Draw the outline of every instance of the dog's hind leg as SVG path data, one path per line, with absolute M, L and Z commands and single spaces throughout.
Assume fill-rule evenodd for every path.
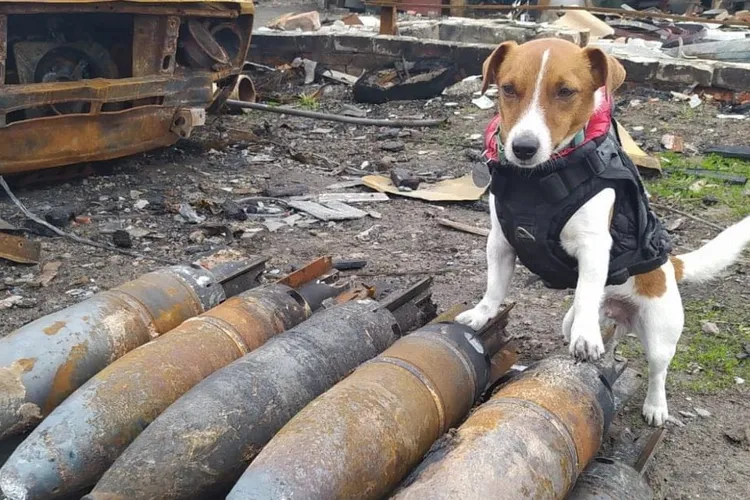
M 473 329 L 478 330 L 499 313 L 502 303 L 505 299 L 515 267 L 516 253 L 504 235 L 496 214 L 495 207 L 494 195 L 490 194 L 489 201 L 491 216 L 491 229 L 487 242 L 487 286 L 485 294 L 481 301 L 472 309 L 457 316 L 456 321 Z
M 640 337 L 648 362 L 648 387 L 647 394 L 643 407 L 643 416 L 650 425 L 659 426 L 663 425 L 669 416 L 665 386 L 668 367 L 675 353 L 677 344 L 684 325 L 684 311 L 671 264 L 667 263 L 662 267 L 666 275 L 666 292 L 658 297 L 639 297 L 638 303 L 639 309 L 638 318 L 634 325 L 635 333 Z

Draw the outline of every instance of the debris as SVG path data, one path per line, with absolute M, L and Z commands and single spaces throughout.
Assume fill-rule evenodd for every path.
M 265 195 L 271 198 L 279 198 L 295 196 L 301 196 L 307 194 L 309 191 L 309 186 L 302 184 L 290 184 L 288 185 L 275 185 L 267 187 L 264 191 Z
M 344 104 L 342 106 L 342 110 L 338 113 L 344 116 L 359 117 L 363 118 L 367 116 L 367 111 L 360 108 L 352 105 Z
M 708 335 L 717 335 L 721 332 L 720 331 L 719 327 L 714 323 L 709 321 L 703 321 L 702 324 L 702 332 Z
M 192 243 L 198 244 L 202 243 L 205 239 L 205 233 L 201 230 L 198 230 L 191 232 L 188 237 L 188 240 Z
M 412 190 L 417 190 L 421 181 L 420 177 L 405 169 L 401 168 L 395 168 L 391 170 L 390 178 L 394 186 L 399 188 L 406 187 Z
M 713 154 L 728 158 L 736 158 L 750 161 L 750 146 L 710 146 L 703 151 L 707 154 Z
M 669 415 L 666 421 L 675 425 L 678 427 L 685 427 L 685 424 L 681 421 L 672 415 Z
M 661 171 L 661 167 L 659 159 L 650 156 L 643 151 L 635 142 L 628 132 L 620 123 L 616 121 L 617 132 L 622 144 L 623 149 L 636 166 L 653 170 Z
M 692 95 L 690 98 L 689 104 L 692 109 L 696 108 L 701 105 L 703 101 L 701 99 L 698 95 Z
M 734 380 L 737 385 L 741 385 L 745 383 L 745 379 L 741 378 L 742 377 L 735 376 Z
M 275 232 L 279 229 L 283 227 L 287 227 L 289 225 L 284 222 L 272 219 L 270 219 L 263 222 L 263 225 L 267 228 L 269 232 Z
M 337 190 L 360 186 L 363 185 L 361 178 L 354 179 L 356 180 L 345 181 L 328 185 L 325 189 L 334 191 Z
M 317 201 L 324 204 L 333 201 L 349 203 L 362 203 L 375 202 L 388 201 L 391 199 L 384 193 L 371 193 L 325 193 L 318 196 Z
M 665 228 L 670 232 L 674 232 L 681 227 L 684 222 L 684 218 L 676 218 L 665 225 Z
M 293 214 L 289 216 L 282 219 L 280 220 L 289 226 L 294 227 L 299 221 L 303 219 L 303 216 L 300 214 Z
M 83 225 L 90 224 L 91 222 L 91 217 L 88 216 L 78 215 L 73 219 L 76 224 Z
M 696 414 L 702 418 L 708 418 L 712 415 L 709 411 L 702 408 L 696 408 L 698 407 L 694 408 Z
M 404 150 L 405 146 L 403 142 L 397 141 L 386 141 L 380 145 L 380 148 L 385 151 L 392 152 L 399 152 Z
M 304 68 L 305 75 L 304 84 L 307 85 L 313 83 L 315 79 L 316 74 L 316 70 L 318 63 L 314 61 L 304 58 L 297 58 L 291 63 L 291 67 L 295 68 L 302 67 Z
M 75 216 L 74 210 L 68 207 L 64 207 L 62 208 L 55 208 L 47 212 L 44 217 L 46 221 L 56 227 L 61 228 L 66 227 Z
M 450 86 L 443 90 L 442 95 L 452 97 L 470 95 L 481 92 L 482 82 L 482 75 L 474 75 L 465 78 L 462 80 Z
M 430 201 L 474 201 L 480 199 L 486 188 L 475 186 L 471 174 L 459 178 L 447 180 L 427 185 L 423 183 L 420 189 L 408 192 L 399 190 L 398 187 L 394 186 L 390 178 L 380 175 L 372 175 L 363 177 L 363 183 L 367 186 L 378 191 L 402 196 Z
M 18 295 L 12 295 L 0 300 L 0 310 L 9 309 L 22 303 L 23 301 L 23 297 Z
M 327 135 L 333 132 L 333 128 L 321 128 L 319 127 L 312 130 L 311 133 L 323 135 Z
M 320 204 L 310 201 L 289 201 L 288 206 L 307 213 L 318 219 L 325 221 L 333 221 L 353 219 L 358 219 L 367 216 L 367 212 L 358 209 L 337 201 L 330 201 L 324 204 Z
M 112 235 L 112 240 L 114 245 L 120 248 L 132 248 L 132 240 L 131 236 L 129 232 L 125 230 L 116 230 Z
M 43 265 L 41 270 L 41 274 L 36 278 L 35 283 L 38 286 L 43 287 L 47 287 L 57 275 L 62 263 L 58 261 L 51 261 L 53 262 L 48 262 Z
M 452 228 L 461 231 L 482 236 L 489 236 L 490 231 L 484 228 L 475 227 L 470 225 L 458 222 L 443 218 L 436 219 L 439 224 L 443 226 Z
M 145 208 L 149 205 L 149 201 L 144 199 L 141 199 L 135 202 L 134 206 L 135 208 L 141 210 Z
M 365 25 L 356 13 L 353 12 L 348 14 L 341 18 L 341 20 L 344 24 L 348 26 L 359 25 Z
M 199 224 L 205 221 L 206 217 L 198 215 L 196 211 L 187 203 L 182 203 L 179 207 L 179 215 L 187 222 L 193 224 Z
M 615 31 L 612 27 L 592 14 L 583 10 L 578 11 L 568 11 L 561 17 L 551 24 L 557 26 L 568 28 L 579 31 L 588 31 L 591 37 L 599 38 L 614 35 Z
M 672 134 L 664 134 L 661 139 L 661 143 L 665 149 L 675 152 L 682 152 L 684 149 L 684 142 L 681 136 L 679 136 Z
M 257 154 L 259 155 L 247 156 L 245 158 L 247 163 L 251 164 L 262 163 L 270 163 L 276 161 L 275 157 L 265 154 Z
M 379 224 L 375 224 L 368 229 L 359 233 L 355 236 L 356 239 L 362 241 L 369 241 L 372 233 L 375 229 L 379 228 L 380 226 Z
M 139 258 L 144 258 L 142 255 L 112 246 L 98 243 L 74 234 L 66 233 L 63 231 L 43 220 L 28 210 L 12 192 L 4 178 L 0 175 L 0 187 L 2 187 L 13 203 L 23 212 L 26 217 L 35 223 L 49 230 L 55 234 L 65 237 L 79 243 L 97 248 L 114 251 L 126 255 Z M 173 264 L 171 260 L 154 257 L 150 257 L 151 260 L 164 263 Z
M 0 258 L 14 262 L 24 264 L 36 264 L 40 261 L 41 255 L 41 243 L 33 241 L 21 236 L 12 235 L 0 232 Z
M 717 224 L 697 216 L 688 213 L 676 208 L 663 205 L 656 203 L 651 203 L 651 206 L 656 209 L 667 210 L 695 221 L 703 224 L 719 231 L 723 231 L 725 228 Z
M 334 269 L 341 271 L 356 270 L 363 269 L 367 264 L 367 260 L 335 260 L 333 264 Z
M 711 195 L 707 195 L 709 196 L 704 196 L 702 199 L 702 203 L 707 206 L 714 206 L 718 204 L 720 200 L 715 196 Z
M 496 106 L 496 102 L 487 96 L 483 95 L 477 98 L 471 100 L 474 105 L 483 110 L 488 110 L 493 108 Z
M 316 11 L 301 13 L 287 13 L 271 21 L 267 26 L 267 28 L 285 31 L 294 31 L 313 32 L 321 29 L 320 14 Z
M 366 126 L 410 127 L 416 128 L 421 127 L 434 127 L 439 126 L 446 122 L 446 119 L 417 120 L 399 119 L 394 120 L 384 119 L 379 119 L 359 118 L 335 115 L 279 106 L 273 106 L 257 103 L 251 103 L 232 100 L 228 100 L 227 105 L 231 107 L 250 109 L 310 118 Z M 271 158 L 264 161 L 275 161 Z
M 327 69 L 319 69 L 318 74 L 322 77 L 335 82 L 351 86 L 355 84 L 358 78 L 349 74 L 334 70 L 325 68 Z M 346 106 L 352 107 L 354 106 L 347 105 Z
M 234 220 L 241 221 L 246 221 L 248 217 L 244 210 L 235 202 L 231 200 L 225 200 L 221 207 L 223 212 L 226 217 Z
M 414 62 L 403 60 L 389 63 L 382 67 L 367 71 L 358 79 L 353 88 L 353 96 L 355 101 L 377 104 L 393 101 L 428 99 L 439 96 L 447 86 L 455 84 L 459 77 L 459 69 L 454 62 L 438 58 L 422 58 Z
M 666 54 L 672 57 L 678 57 L 685 54 L 688 58 L 695 57 L 703 59 L 738 62 L 750 62 L 750 39 L 734 39 L 736 40 L 714 41 L 692 44 L 665 50 Z
M 696 414 L 686 411 L 679 411 L 679 413 L 682 417 L 687 418 L 696 418 Z
M 707 178 L 720 180 L 732 185 L 745 185 L 747 182 L 747 177 L 740 175 L 711 170 L 687 168 L 688 169 L 680 169 L 679 172 L 690 175 Z M 667 172 L 672 172 L 672 169 L 667 169 Z
M 717 114 L 716 117 L 720 119 L 744 120 L 748 117 L 746 115 L 732 114 Z

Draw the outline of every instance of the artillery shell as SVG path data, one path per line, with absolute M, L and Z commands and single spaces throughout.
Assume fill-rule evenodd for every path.
M 0 471 L 0 486 L 9 497 L 27 500 L 54 498 L 72 493 L 94 484 L 135 437 L 174 401 L 205 377 L 258 347 L 275 335 L 302 322 L 312 314 L 310 307 L 297 291 L 284 285 L 275 284 L 241 294 L 197 317 L 190 319 L 155 341 L 135 349 L 101 371 L 74 393 L 46 418 L 18 448 Z M 337 292 L 335 288 L 327 287 L 329 297 Z
M 654 500 L 654 494 L 644 477 L 632 467 L 620 461 L 598 456 L 591 462 L 578 479 L 573 489 L 566 499 L 571 500 Z
M 579 363 L 566 355 L 547 358 L 518 375 L 496 393 L 489 401 L 478 408 L 443 446 L 433 450 L 409 477 L 392 498 L 399 499 L 483 499 L 487 498 L 515 500 L 521 498 L 562 499 L 573 485 L 578 475 L 594 456 L 600 446 L 603 434 L 614 413 L 614 402 L 611 389 L 612 380 L 607 380 L 598 367 L 591 363 Z
M 259 451 L 287 421 L 308 403 L 348 374 L 360 364 L 386 349 L 401 335 L 401 329 L 392 313 L 371 300 L 359 300 L 327 309 L 210 376 L 179 399 L 148 427 L 118 459 L 86 498 L 86 500 L 212 498 L 227 492 Z
M 0 439 L 27 431 L 36 425 L 68 396 L 96 373 L 121 356 L 185 321 L 220 303 L 225 297 L 224 291 L 212 273 L 200 267 L 180 265 L 151 272 L 111 290 L 99 293 L 84 301 L 41 318 L 18 329 L 0 341 Z
M 440 436 L 463 419 L 487 385 L 490 372 L 490 355 L 473 337 L 475 332 L 457 323 L 427 325 L 399 340 L 381 355 L 367 363 L 302 410 L 274 437 L 247 469 L 227 498 L 232 500 L 304 498 L 308 500 L 373 499 L 384 497 L 412 469 Z M 513 362 L 513 355 L 503 357 L 506 371 Z

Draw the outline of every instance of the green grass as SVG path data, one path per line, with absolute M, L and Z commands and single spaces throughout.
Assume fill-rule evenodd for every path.
M 299 103 L 301 107 L 311 110 L 315 110 L 319 109 L 320 105 L 319 101 L 317 97 L 313 95 L 303 94 L 299 94 Z
M 686 318 L 684 331 L 677 348 L 676 354 L 670 366 L 669 377 L 669 384 L 675 387 L 702 393 L 713 393 L 736 385 L 735 377 L 740 377 L 750 382 L 750 359 L 740 360 L 736 355 L 743 352 L 743 345 L 750 342 L 750 312 L 743 308 L 741 304 L 724 307 L 711 300 L 694 300 L 685 303 Z M 627 337 L 621 341 L 618 350 L 622 355 L 633 361 L 644 360 L 642 347 L 638 339 Z M 705 334 L 702 330 L 702 321 L 712 321 L 721 329 L 718 335 Z
M 684 169 L 695 168 L 746 176 L 750 179 L 750 162 L 713 156 L 698 158 L 689 158 L 673 153 L 664 153 L 662 157 L 662 167 L 667 172 L 660 178 L 645 181 L 647 188 L 652 195 L 660 199 L 692 206 L 697 209 L 703 207 L 703 199 L 708 196 L 715 197 L 721 206 L 727 207 L 731 211 L 731 215 L 738 218 L 750 215 L 750 197 L 746 192 L 749 186 L 731 185 L 717 179 L 713 179 L 686 174 Z

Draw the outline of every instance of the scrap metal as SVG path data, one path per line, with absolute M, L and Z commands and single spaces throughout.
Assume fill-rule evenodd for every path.
M 486 403 L 480 406 L 442 447 L 433 450 L 406 480 L 392 498 L 398 499 L 485 498 L 507 499 L 530 498 L 563 499 L 587 464 L 592 460 L 601 444 L 603 435 L 614 415 L 614 398 L 611 387 L 625 367 L 612 361 L 606 364 L 580 363 L 568 355 L 550 357 L 535 364 L 513 378 Z
M 207 376 L 257 348 L 276 335 L 306 320 L 327 299 L 340 294 L 341 288 L 317 282 L 318 278 L 332 269 L 330 257 L 324 257 L 303 268 L 307 281 L 299 281 L 300 288 L 296 289 L 278 282 L 245 292 L 200 315 L 186 321 L 155 342 L 151 342 L 127 354 L 101 371 L 70 396 L 44 420 L 18 448 L 0 471 L 0 486 L 7 496 L 26 500 L 59 498 L 93 485 L 141 431 L 172 403 Z M 364 298 L 362 294 L 347 295 L 346 300 Z
M 41 243 L 20 236 L 16 236 L 0 232 L 0 258 L 23 264 L 39 264 L 41 253 Z
M 431 280 L 424 280 L 405 292 L 400 292 L 381 303 L 367 299 L 334 306 L 315 315 L 305 322 L 272 339 L 261 347 L 208 377 L 172 405 L 142 432 L 105 474 L 86 499 L 106 499 L 157 498 L 161 500 L 181 498 L 222 498 L 261 449 L 285 423 L 312 400 L 341 380 L 359 365 L 384 351 L 406 332 L 422 325 L 436 314 L 430 291 Z
M 66 398 L 85 382 L 108 365 L 128 352 L 177 326 L 184 321 L 221 303 L 227 295 L 222 282 L 237 280 L 238 266 L 216 266 L 210 270 L 195 264 L 171 266 L 154 271 L 110 290 L 99 293 L 79 303 L 43 317 L 16 330 L 0 340 L 0 385 L 3 395 L 0 399 L 0 438 L 24 432 L 34 427 Z M 264 266 L 265 259 L 243 260 L 241 273 L 257 277 Z M 223 275 L 230 268 L 230 276 Z
M 463 420 L 491 381 L 491 360 L 496 357 L 498 362 L 492 375 L 499 377 L 516 361 L 515 350 L 505 347 L 504 328 L 507 322 L 509 308 L 480 332 L 454 322 L 430 324 L 402 338 L 382 354 L 364 365 L 298 413 L 263 449 L 230 492 L 227 500 L 304 498 L 310 500 L 378 499 L 389 493 L 421 459 L 438 438 Z
M 87 161 L 110 159 L 173 144 L 179 139 L 191 136 L 192 129 L 205 123 L 205 112 L 223 104 L 235 86 L 249 47 L 254 11 L 252 0 L 236 0 L 228 2 L 180 0 L 156 1 L 139 0 L 109 1 L 72 0 L 68 3 L 44 0 L 32 4 L 7 0 L 0 0 L 0 138 L 6 146 L 0 152 L 0 174 L 15 173 Z

